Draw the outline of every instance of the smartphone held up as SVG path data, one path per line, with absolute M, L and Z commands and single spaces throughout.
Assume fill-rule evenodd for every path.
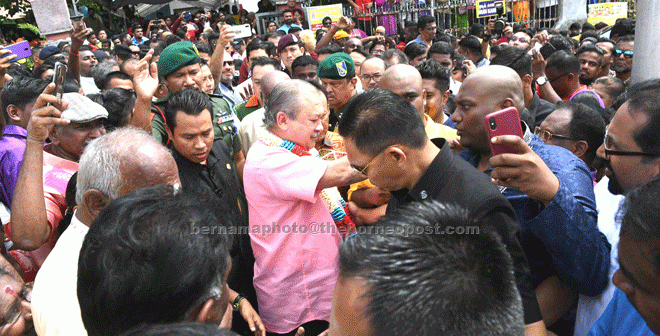
M 490 140 L 494 137 L 504 135 L 514 135 L 522 138 L 523 136 L 520 118 L 518 111 L 515 107 L 511 107 L 491 113 L 485 116 L 484 121 L 490 144 L 492 155 L 494 156 L 505 153 L 516 153 L 517 151 L 513 146 L 493 144 Z

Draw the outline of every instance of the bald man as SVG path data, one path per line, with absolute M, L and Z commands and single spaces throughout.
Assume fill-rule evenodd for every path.
M 505 135 L 489 139 L 483 122 L 486 114 L 513 106 L 521 113 L 525 105 L 521 79 L 515 71 L 504 66 L 492 65 L 479 68 L 465 79 L 456 97 L 456 109 L 451 118 L 456 124 L 461 145 L 466 148 L 460 155 L 471 164 L 490 176 L 515 209 L 521 225 L 521 243 L 530 264 L 533 284 L 546 325 L 551 325 L 574 305 L 570 298 L 575 296 L 575 292 L 591 296 L 599 295 L 607 287 L 610 262 L 610 247 L 605 236 L 598 229 L 596 224 L 597 216 L 592 180 L 589 169 L 583 161 L 564 148 L 546 145 L 522 122 L 524 137 Z M 490 145 L 491 140 L 495 144 L 509 145 L 514 153 L 492 156 Z
M 385 71 L 385 63 L 382 58 L 376 57 L 372 57 L 367 59 L 362 63 L 361 70 L 360 79 L 363 87 L 365 91 L 371 90 L 379 87 L 379 83 Z
M 266 130 L 263 121 L 265 113 L 264 107 L 261 108 L 245 116 L 241 121 L 238 128 L 238 136 L 241 142 L 243 152 L 247 155 L 247 153 L 252 145 L 258 140 L 258 134 L 259 130 Z M 261 102 L 266 102 L 269 97 L 271 92 L 276 85 L 287 80 L 291 79 L 287 73 L 277 70 L 275 70 L 266 74 L 261 78 L 260 87 Z
M 438 138 L 451 139 L 457 137 L 457 132 L 450 127 L 434 122 L 429 116 L 425 114 L 426 96 L 426 91 L 423 87 L 423 81 L 420 73 L 415 67 L 405 64 L 398 64 L 392 66 L 385 71 L 380 83 L 380 87 L 393 92 L 409 101 L 418 111 L 424 123 L 426 132 L 430 139 Z

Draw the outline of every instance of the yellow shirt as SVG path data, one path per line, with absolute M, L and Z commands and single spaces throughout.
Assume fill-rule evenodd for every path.
M 425 128 L 427 135 L 430 139 L 439 138 L 450 139 L 457 138 L 457 131 L 454 129 L 448 126 L 434 122 L 429 116 L 425 114 L 426 125 Z M 375 187 L 368 179 L 351 185 L 350 189 L 347 193 L 349 202 L 351 199 L 352 193 L 357 190 L 371 188 Z

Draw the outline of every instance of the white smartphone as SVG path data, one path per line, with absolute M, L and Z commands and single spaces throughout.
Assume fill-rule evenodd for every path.
M 239 38 L 244 38 L 252 36 L 252 30 L 250 24 L 245 24 L 241 25 L 233 26 L 235 34 L 234 38 L 238 39 Z

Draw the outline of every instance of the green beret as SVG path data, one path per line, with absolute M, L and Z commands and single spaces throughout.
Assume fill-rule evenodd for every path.
M 351 57 L 347 54 L 343 52 L 338 52 L 326 57 L 320 64 L 319 63 L 317 76 L 320 78 L 335 79 L 353 78 L 355 75 L 355 66 Z
M 163 50 L 158 61 L 158 76 L 165 77 L 174 72 L 186 66 L 198 63 L 200 59 L 199 53 L 194 45 L 189 41 L 180 41 L 170 45 Z

